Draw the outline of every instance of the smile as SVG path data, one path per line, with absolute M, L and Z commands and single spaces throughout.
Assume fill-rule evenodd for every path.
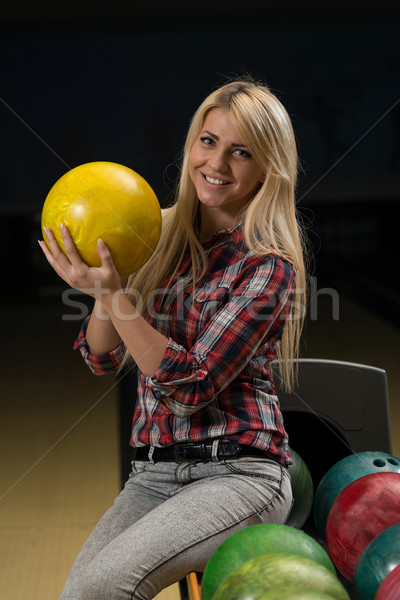
M 226 185 L 230 183 L 229 181 L 226 181 L 210 177 L 211 176 L 203 175 L 207 182 L 208 182 L 215 185 Z

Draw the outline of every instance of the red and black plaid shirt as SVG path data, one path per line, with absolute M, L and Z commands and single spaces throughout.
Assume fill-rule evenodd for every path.
M 289 311 L 293 289 L 294 269 L 288 262 L 274 255 L 259 256 L 247 250 L 244 243 L 244 228 L 242 224 L 215 234 L 204 247 L 208 256 L 208 270 L 197 286 L 193 296 L 190 256 L 182 265 L 175 279 L 169 283 L 167 292 L 154 293 L 148 321 L 169 340 L 163 359 L 153 377 L 146 377 L 138 370 L 138 398 L 134 416 L 131 440 L 132 446 L 164 446 L 183 442 L 211 440 L 217 438 L 235 439 L 240 444 L 257 446 L 285 466 L 291 463 L 288 442 L 270 372 L 269 364 L 276 356 L 276 344 L 281 337 Z M 85 336 L 89 316 L 84 323 L 74 347 L 80 349 L 85 360 L 93 372 L 98 375 L 117 371 L 124 351 L 123 344 L 105 355 L 97 356 L 90 353 Z

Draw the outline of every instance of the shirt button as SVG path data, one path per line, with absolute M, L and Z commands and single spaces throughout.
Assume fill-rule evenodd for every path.
M 202 370 L 198 372 L 198 376 L 202 379 L 203 379 L 207 376 L 207 372 L 206 371 L 202 371 Z
M 204 300 L 206 297 L 206 293 L 205 295 L 204 293 L 200 295 L 199 298 L 200 300 Z

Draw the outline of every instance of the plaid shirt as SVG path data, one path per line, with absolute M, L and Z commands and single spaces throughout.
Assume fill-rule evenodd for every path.
M 208 256 L 208 268 L 193 294 L 190 256 L 185 260 L 173 281 L 166 281 L 164 290 L 154 294 L 148 321 L 169 340 L 163 359 L 153 377 L 146 377 L 138 370 L 138 395 L 132 428 L 131 445 L 136 447 L 145 445 L 162 446 L 184 442 L 203 441 L 218 438 L 234 439 L 240 444 L 257 446 L 285 466 L 291 463 L 288 441 L 268 364 L 276 357 L 276 343 L 281 337 L 290 308 L 294 270 L 288 262 L 275 255 L 259 256 L 247 250 L 244 243 L 244 228 L 242 224 L 215 234 L 204 246 Z M 98 375 L 116 371 L 125 352 L 122 344 L 111 352 L 98 356 L 90 354 L 85 335 L 90 314 L 83 325 L 73 348 L 79 348 L 86 362 L 93 372 Z

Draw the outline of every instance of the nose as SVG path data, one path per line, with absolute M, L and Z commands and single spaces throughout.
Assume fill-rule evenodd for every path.
M 210 158 L 209 162 L 210 166 L 216 173 L 220 172 L 221 173 L 226 173 L 229 168 L 229 164 L 228 157 L 226 153 L 223 149 L 216 149 Z

